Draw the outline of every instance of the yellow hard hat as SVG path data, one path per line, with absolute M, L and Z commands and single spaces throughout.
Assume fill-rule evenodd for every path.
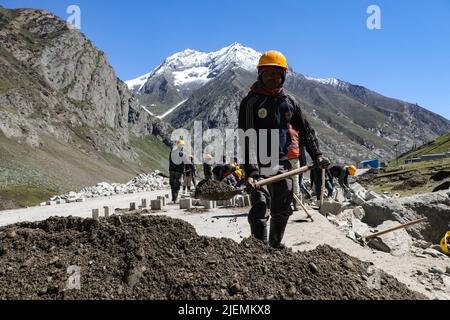
M 184 140 L 179 140 L 175 143 L 178 145 L 185 145 L 185 144 Z
M 280 67 L 287 71 L 289 70 L 287 62 L 287 60 L 284 55 L 280 52 L 278 51 L 272 50 L 264 53 L 261 57 L 258 64 L 258 69 L 265 66 L 275 66 Z
M 349 165 L 347 169 L 349 174 L 352 176 L 354 176 L 356 174 L 357 170 L 357 168 L 353 165 Z
M 450 254 L 449 242 L 448 244 L 447 239 L 449 239 L 450 241 L 450 231 L 446 233 L 446 234 L 442 239 L 440 243 L 440 246 L 442 250 L 445 254 Z

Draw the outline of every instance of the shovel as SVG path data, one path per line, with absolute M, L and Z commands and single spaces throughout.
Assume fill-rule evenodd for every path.
M 214 201 L 227 200 L 232 199 L 236 195 L 240 194 L 246 190 L 242 189 L 235 189 L 229 185 L 225 184 L 225 183 L 213 180 L 203 180 L 197 185 L 195 195 L 196 198 L 210 201 Z M 314 166 L 305 166 L 291 171 L 258 181 L 255 183 L 256 187 L 259 187 L 271 184 L 311 170 Z

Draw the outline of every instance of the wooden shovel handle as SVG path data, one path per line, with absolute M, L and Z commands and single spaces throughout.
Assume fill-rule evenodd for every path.
M 363 238 L 366 240 L 369 240 L 378 236 L 404 228 L 414 225 L 421 222 L 423 222 L 428 219 L 426 217 L 424 218 L 418 219 L 401 225 L 378 232 L 371 234 Z
M 314 167 L 312 166 L 305 166 L 298 169 L 297 169 L 278 175 L 272 177 L 257 181 L 256 184 L 258 186 L 263 186 L 271 184 L 291 177 L 308 171 L 312 169 Z

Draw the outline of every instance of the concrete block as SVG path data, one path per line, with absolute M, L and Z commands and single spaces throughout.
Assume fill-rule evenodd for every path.
M 223 200 L 220 200 L 216 201 L 217 208 L 218 207 L 222 207 L 224 205 L 224 201 Z
M 142 209 L 146 209 L 148 207 L 149 203 L 148 199 L 144 198 L 142 198 L 141 201 L 141 207 Z
M 99 209 L 92 209 L 92 219 L 97 220 L 99 219 Z
M 204 201 L 204 202 L 203 206 L 204 205 L 206 209 L 212 209 L 216 207 L 216 202 L 214 201 Z
M 226 200 L 224 201 L 223 206 L 226 207 L 234 207 L 235 205 L 235 200 L 233 197 L 232 199 Z
M 156 199 L 158 200 L 152 200 L 151 203 L 151 210 L 161 210 L 162 208 L 162 200 L 160 199 Z
M 359 192 L 364 192 L 365 194 L 366 190 L 366 189 L 358 183 L 354 183 L 349 186 L 352 191 L 356 194 L 361 193 Z
M 236 206 L 239 207 L 244 207 L 244 200 L 243 196 L 236 196 L 235 201 Z
M 244 207 L 250 207 L 251 205 L 250 199 L 250 195 L 245 195 L 243 196 L 244 202 Z
M 180 199 L 180 209 L 191 209 L 192 205 L 192 199 L 190 198 L 186 198 L 184 199 Z
M 166 204 L 166 197 L 164 196 L 158 196 L 157 199 L 162 201 L 162 206 L 165 206 Z
M 365 201 L 363 197 L 362 197 L 358 194 L 354 194 L 352 197 L 352 202 L 356 204 L 357 205 L 361 205 L 365 203 Z
M 369 201 L 373 199 L 380 199 L 381 197 L 377 193 L 373 191 L 370 191 L 365 194 L 365 200 L 368 201 Z
M 342 210 L 342 204 L 336 201 L 332 200 L 327 200 L 325 201 L 324 201 L 322 207 L 321 205 L 320 212 L 323 214 L 327 214 L 338 215 Z
M 114 208 L 111 206 L 106 206 L 102 207 L 104 208 L 104 215 L 107 219 L 108 217 L 109 219 L 110 215 L 114 214 Z
M 130 205 L 129 211 L 130 209 L 130 211 L 135 210 L 136 210 L 137 206 L 136 207 L 136 202 L 131 202 Z

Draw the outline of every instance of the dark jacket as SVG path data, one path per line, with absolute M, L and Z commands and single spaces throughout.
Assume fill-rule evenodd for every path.
M 183 148 L 181 148 L 175 147 L 175 149 L 174 147 L 169 155 L 169 171 L 177 172 L 182 173 L 184 172 L 184 164 L 185 154 Z M 183 161 L 179 164 L 174 163 L 172 155 L 180 157 L 180 159 L 183 159 Z
M 184 172 L 185 176 L 192 176 L 192 177 L 196 176 L 196 170 L 195 165 L 191 163 L 188 163 L 184 165 Z
M 318 157 L 322 155 L 315 132 L 305 117 L 300 105 L 289 95 L 282 91 L 274 96 L 258 93 L 253 90 L 242 100 L 239 110 L 238 128 L 244 130 L 255 129 L 258 134 L 258 129 L 279 129 L 279 159 L 282 161 L 287 159 L 287 148 L 291 143 L 287 125 L 291 124 L 294 129 L 299 132 L 300 144 L 304 146 L 315 163 L 317 164 Z M 244 172 L 246 177 L 259 176 L 260 161 L 258 156 L 258 165 L 253 165 L 249 164 L 248 149 L 249 151 L 248 140 L 245 144 L 246 155 L 245 157 Z M 267 136 L 267 145 L 271 146 L 270 136 L 270 132 Z M 260 138 L 258 135 L 258 141 L 257 148 L 259 148 L 259 142 Z M 257 82 L 254 86 L 260 86 Z M 256 150 L 258 155 L 260 151 Z
M 212 179 L 212 175 L 213 175 L 212 171 L 212 167 L 211 165 L 207 163 L 203 163 L 203 169 L 204 175 L 206 180 Z

